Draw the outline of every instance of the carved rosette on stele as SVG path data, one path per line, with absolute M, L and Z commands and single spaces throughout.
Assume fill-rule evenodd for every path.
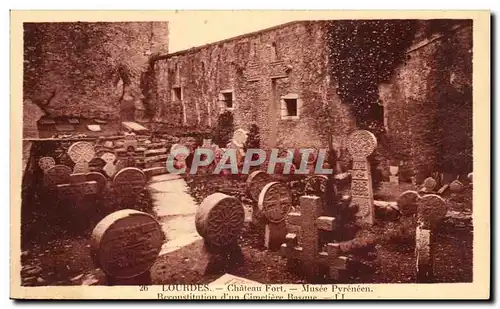
M 356 215 L 360 223 L 368 224 L 372 225 L 374 222 L 374 213 L 373 190 L 371 172 L 367 157 L 374 151 L 377 146 L 377 142 L 376 138 L 371 132 L 364 130 L 358 130 L 351 134 L 348 140 L 347 147 L 353 159 L 351 190 L 351 205 L 357 205 L 357 211 Z

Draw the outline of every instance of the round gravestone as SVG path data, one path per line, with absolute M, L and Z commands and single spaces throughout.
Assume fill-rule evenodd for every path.
M 49 188 L 52 188 L 60 184 L 64 184 L 69 183 L 70 179 L 70 175 L 72 174 L 72 170 L 68 166 L 62 165 L 56 165 L 46 170 L 44 174 L 44 185 Z
M 247 179 L 246 184 L 247 188 L 247 192 L 251 198 L 255 201 L 258 201 L 258 198 L 261 191 L 265 185 L 271 181 L 271 179 L 270 175 L 263 171 L 258 170 L 253 172 L 252 172 Z
M 472 172 L 468 174 L 467 177 L 470 183 L 473 183 L 473 173 Z
M 368 131 L 364 130 L 359 130 L 354 132 L 349 136 L 347 144 L 347 148 L 352 157 L 359 158 L 365 158 L 372 154 L 377 146 L 377 142 L 376 138 L 374 134 Z
M 87 181 L 96 181 L 98 188 L 99 192 L 100 192 L 106 187 L 107 181 L 106 177 L 101 173 L 99 172 L 90 172 L 85 175 Z
M 115 191 L 118 195 L 129 196 L 138 194 L 144 190 L 146 183 L 146 177 L 144 173 L 140 169 L 132 167 L 128 167 L 121 170 L 117 172 L 113 179 L 113 187 Z
M 286 185 L 282 183 L 276 182 L 272 182 L 265 185 L 259 195 L 258 204 L 259 211 L 265 216 L 268 221 L 274 223 L 278 223 L 284 220 L 290 211 L 292 207 L 292 196 L 290 191 Z
M 419 219 L 423 222 L 428 222 L 432 224 L 438 222 L 443 219 L 446 215 L 447 211 L 447 207 L 446 202 L 443 198 L 434 194 L 430 194 L 423 197 L 418 200 L 418 211 Z
M 151 215 L 131 209 L 125 209 L 113 213 L 107 216 L 98 223 L 94 229 L 91 236 L 91 256 L 94 264 L 111 277 L 119 279 L 133 278 L 145 273 L 152 267 L 158 256 L 165 238 L 164 234 L 160 225 Z
M 56 165 L 55 160 L 51 157 L 41 157 L 38 162 L 40 168 L 44 171 L 48 170 L 50 168 L 55 166 Z
M 428 191 L 433 191 L 435 188 L 437 184 L 436 180 L 434 178 L 430 177 L 429 177 L 425 179 L 423 183 L 424 188 Z
M 418 201 L 420 198 L 419 194 L 416 191 L 408 190 L 404 192 L 398 197 L 397 204 L 399 209 L 403 215 L 404 216 L 408 216 L 415 215 L 417 212 L 417 207 Z
M 94 156 L 95 154 L 94 146 L 91 143 L 87 142 L 77 142 L 73 144 L 68 148 L 68 154 L 73 162 L 75 163 L 90 162 Z
M 206 243 L 212 246 L 221 248 L 235 243 L 241 233 L 244 222 L 244 208 L 240 201 L 234 197 L 221 193 L 214 193 L 204 199 L 198 208 L 195 218 L 195 224 L 198 234 L 203 237 Z
M 328 178 L 326 175 L 311 175 L 313 176 L 309 176 L 306 180 L 305 187 L 305 194 L 308 195 L 310 194 L 315 195 L 320 197 L 324 197 L 325 195 L 327 186 Z

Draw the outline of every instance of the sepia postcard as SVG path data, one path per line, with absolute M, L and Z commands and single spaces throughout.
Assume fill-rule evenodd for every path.
M 281 300 L 428 299 L 490 299 L 490 11 L 11 11 L 11 185 L 10 224 L 11 299 Z

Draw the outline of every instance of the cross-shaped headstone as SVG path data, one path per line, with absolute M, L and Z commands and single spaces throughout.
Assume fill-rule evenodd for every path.
M 75 164 L 73 172 L 78 174 L 81 173 L 85 173 L 89 172 L 89 162 L 93 159 L 95 154 L 95 150 L 93 144 L 88 142 L 80 141 L 82 142 L 77 142 L 73 144 L 69 147 L 67 152 L 70 158 Z
M 320 265 L 329 267 L 329 276 L 333 279 L 337 279 L 339 270 L 346 269 L 347 258 L 340 255 L 339 244 L 329 243 L 325 245 L 324 250 L 320 250 L 320 242 L 319 231 L 333 231 L 335 228 L 335 218 L 325 216 L 321 216 L 322 208 L 320 197 L 314 196 L 300 196 L 300 213 L 296 212 L 289 213 L 287 217 L 289 225 L 293 225 L 300 226 L 300 237 L 295 233 L 287 233 L 285 243 L 281 245 L 280 255 L 293 260 L 298 260 L 302 262 L 304 271 L 309 278 L 317 278 L 320 274 Z
M 353 159 L 351 190 L 351 205 L 357 205 L 357 211 L 356 215 L 359 223 L 372 225 L 374 222 L 375 211 L 374 213 L 374 206 L 373 189 L 370 165 L 367 159 L 368 156 L 371 155 L 377 146 L 377 142 L 376 138 L 371 132 L 364 130 L 358 130 L 351 134 L 348 140 L 347 147 Z
M 87 181 L 86 174 L 82 173 L 72 174 L 70 176 L 69 183 L 65 184 L 61 184 L 57 185 L 57 189 L 59 196 L 63 199 L 69 199 L 77 202 L 81 200 L 85 196 L 96 194 L 98 193 L 99 189 L 97 181 Z

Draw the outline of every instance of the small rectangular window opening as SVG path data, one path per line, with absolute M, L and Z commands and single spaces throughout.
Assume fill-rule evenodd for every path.
M 284 99 L 285 103 L 286 110 L 287 112 L 287 116 L 297 116 L 297 99 Z

